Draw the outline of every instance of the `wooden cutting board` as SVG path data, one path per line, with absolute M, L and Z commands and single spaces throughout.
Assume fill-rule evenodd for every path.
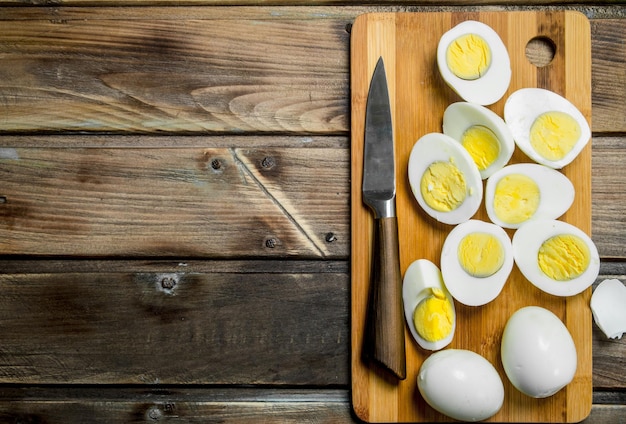
M 358 16 L 351 30 L 351 143 L 351 193 L 352 197 L 351 228 L 351 254 L 352 398 L 354 411 L 362 420 L 370 422 L 431 422 L 452 421 L 426 405 L 416 388 L 416 377 L 420 366 L 429 353 L 420 349 L 406 330 L 407 379 L 401 382 L 393 381 L 361 360 L 362 340 L 369 281 L 372 228 L 372 215 L 362 202 L 361 191 L 363 152 L 364 118 L 369 83 L 378 57 L 384 58 L 390 92 L 395 138 L 397 177 L 397 205 L 402 273 L 415 259 L 426 258 L 439 265 L 442 242 L 453 227 L 436 222 L 421 212 L 411 193 L 407 177 L 407 160 L 416 139 L 429 132 L 441 132 L 443 112 L 449 104 L 461 100 L 443 81 L 438 72 L 435 58 L 438 41 L 443 33 L 462 21 L 478 20 L 492 27 L 501 37 L 509 52 L 512 70 L 512 80 L 507 94 L 490 108 L 502 117 L 504 102 L 510 93 L 523 87 L 538 87 L 552 90 L 573 102 L 590 122 L 591 112 L 591 68 L 590 25 L 585 16 L 577 12 L 557 11 L 550 12 L 402 13 L 375 13 Z M 482 307 L 467 307 L 456 302 L 457 330 L 450 348 L 469 349 L 482 355 L 496 367 L 505 385 L 505 401 L 500 411 L 488 421 L 499 422 L 579 422 L 589 414 L 592 402 L 592 317 L 589 307 L 591 289 L 571 298 L 558 298 L 541 292 L 524 279 L 515 266 L 502 292 L 496 300 Z M 522 394 L 511 385 L 504 373 L 500 358 L 501 335 L 506 321 L 515 310 L 528 305 L 540 305 L 552 311 L 563 320 L 575 341 L 578 357 L 577 371 L 573 382 L 553 396 L 545 399 L 534 399 Z M 591 142 L 577 159 L 562 170 L 572 181 L 576 190 L 574 205 L 561 219 L 577 226 L 589 234 L 591 230 Z M 554 47 L 554 58 L 547 66 L 535 66 L 527 56 L 527 43 L 536 38 L 550 40 Z M 530 161 L 517 149 L 510 163 Z M 489 221 L 483 205 L 474 218 Z

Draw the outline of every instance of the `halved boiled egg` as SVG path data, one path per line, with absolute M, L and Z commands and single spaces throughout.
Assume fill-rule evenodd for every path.
M 604 279 L 596 288 L 593 292 L 590 303 L 591 308 L 595 322 L 607 337 L 612 339 L 621 338 L 626 329 L 626 286 L 619 279 Z
M 575 195 L 575 190 L 571 181 L 564 175 L 558 171 L 542 165 L 529 163 L 521 163 L 506 166 L 488 178 L 485 189 L 485 203 L 487 214 L 492 222 L 504 228 L 516 229 L 530 219 L 556 219 L 565 213 L 573 203 Z
M 511 71 L 509 55 L 505 46 L 498 34 L 489 26 L 478 21 L 468 20 L 457 25 L 442 35 L 438 44 L 437 55 L 438 68 L 445 82 L 464 100 L 482 105 L 490 105 L 499 100 L 506 92 L 509 86 L 511 78 Z
M 511 132 L 501 117 L 486 107 L 477 104 L 466 102 L 456 102 L 447 107 L 443 116 L 443 133 L 450 136 L 462 144 L 469 153 L 479 170 L 481 177 L 485 179 L 506 165 L 512 156 L 515 146 Z
M 426 213 L 440 222 L 453 225 L 463 222 L 471 218 L 477 211 L 481 203 L 483 195 L 483 187 L 479 171 L 468 152 L 454 139 L 444 134 L 438 133 L 429 133 L 420 138 L 413 147 L 408 162 L 408 177 L 411 189 L 418 203 Z
M 588 235 L 576 226 L 562 221 L 554 220 L 531 220 L 520 227 L 515 233 L 512 240 L 513 252 L 515 262 L 525 278 L 542 291 L 557 296 L 573 296 L 583 291 L 593 283 L 599 274 L 600 260 L 596 246 Z
M 443 245 L 441 257 L 441 270 L 444 282 L 454 299 L 468 306 L 478 306 L 483 305 L 495 299 L 499 294 L 504 286 L 511 271 L 514 263 L 511 241 L 504 229 L 494 224 L 477 220 L 470 220 L 456 226 L 448 235 Z
M 405 273 L 403 280 L 403 302 L 406 321 L 413 337 L 422 348 L 432 351 L 442 349 L 452 341 L 456 326 L 456 317 L 453 299 L 444 284 L 439 268 L 433 263 L 425 259 L 419 259 L 410 264 Z
M 572 162 L 587 144 L 592 136 L 588 122 L 579 110 L 569 101 L 563 97 L 549 90 L 537 88 L 525 88 L 516 91 L 510 95 L 505 104 L 504 111 L 504 119 L 511 131 L 516 144 L 527 156 L 536 162 L 556 169 L 560 169 Z

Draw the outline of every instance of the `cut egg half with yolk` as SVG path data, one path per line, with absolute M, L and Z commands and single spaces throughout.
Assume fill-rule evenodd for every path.
M 563 221 L 553 220 L 531 220 L 522 226 L 515 232 L 512 241 L 514 260 L 524 277 L 536 287 L 545 292 L 557 296 L 572 296 L 580 293 L 589 287 L 595 280 L 599 274 L 600 260 L 597 248 L 589 236 L 579 228 Z
M 483 188 L 480 174 L 470 155 L 456 140 L 442 133 L 429 133 L 420 138 L 413 147 L 409 157 L 408 166 L 408 178 L 412 192 L 421 208 L 430 216 L 442 223 L 453 225 L 466 221 L 474 215 L 480 206 L 483 195 Z
M 403 303 L 406 322 L 413 337 L 421 348 L 433 351 L 442 349 L 452 342 L 456 326 L 456 316 L 453 299 L 444 284 L 439 268 L 429 260 L 419 259 L 410 264 L 405 273 L 403 280 Z
M 572 162 L 588 143 L 591 138 L 591 132 L 588 122 L 579 110 L 567 99 L 549 90 L 537 88 L 525 88 L 516 91 L 510 95 L 505 104 L 504 111 L 504 120 L 510 129 L 516 144 L 527 156 L 536 162 L 556 169 L 560 169 Z
M 441 257 L 441 270 L 444 282 L 454 299 L 468 306 L 478 306 L 486 304 L 495 299 L 501 292 L 512 269 L 514 261 L 511 240 L 503 228 L 494 224 L 477 220 L 470 220 L 456 226 L 447 236 L 443 245 Z
M 457 25 L 443 34 L 438 44 L 437 53 L 437 61 L 439 70 L 443 79 L 463 100 L 483 105 L 489 105 L 494 103 L 504 96 L 509 86 L 511 78 L 511 72 L 510 61 L 507 49 L 499 36 L 490 26 L 478 21 L 468 20 Z
M 515 144 L 511 132 L 501 117 L 486 107 L 477 104 L 466 102 L 456 102 L 447 107 L 443 116 L 443 133 L 450 136 L 462 144 L 474 161 L 479 170 L 481 178 L 485 179 L 506 165 L 514 152 Z
M 504 228 L 514 229 L 518 228 L 530 219 L 556 219 L 565 213 L 573 203 L 575 195 L 575 190 L 571 181 L 564 175 L 558 171 L 542 165 L 530 163 L 520 163 L 506 166 L 488 178 L 485 188 L 485 207 L 490 220 L 494 223 Z

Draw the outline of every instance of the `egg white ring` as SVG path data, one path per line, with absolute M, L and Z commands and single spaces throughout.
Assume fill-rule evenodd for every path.
M 428 260 L 424 259 L 418 259 L 409 265 L 404 275 L 402 292 L 405 318 L 410 331 L 413 337 L 421 348 L 428 350 L 435 351 L 443 348 L 450 344 L 454 336 L 456 325 L 456 313 L 453 299 L 449 292 L 444 285 L 440 270 L 435 264 Z M 431 295 L 429 288 L 438 288 L 444 293 L 452 308 L 453 314 L 453 322 L 450 334 L 441 340 L 433 342 L 428 341 L 422 338 L 417 331 L 413 322 L 413 314 L 418 304 L 425 298 Z
M 512 134 L 516 144 L 528 157 L 540 164 L 556 169 L 561 169 L 574 160 L 591 139 L 591 131 L 587 120 L 577 108 L 568 100 L 552 91 L 539 88 L 525 88 L 516 91 L 509 96 L 504 107 L 504 119 Z M 537 117 L 545 112 L 559 111 L 568 114 L 578 122 L 581 132 L 580 136 L 573 148 L 562 159 L 555 161 L 548 160 L 539 154 L 532 146 L 530 140 L 530 129 Z
M 408 177 L 412 192 L 421 208 L 430 216 L 440 222 L 451 225 L 455 225 L 470 219 L 477 211 L 481 203 L 483 195 L 483 186 L 479 171 L 468 152 L 454 139 L 442 133 L 429 133 L 420 138 L 413 147 L 410 154 L 408 164 Z M 462 204 L 452 211 L 438 211 L 430 207 L 423 198 L 420 188 L 421 180 L 424 173 L 433 162 L 449 162 L 452 157 L 454 164 L 464 176 L 466 185 L 467 195 Z
M 445 82 L 464 100 L 482 105 L 490 105 L 502 98 L 508 89 L 512 75 L 509 54 L 499 35 L 489 26 L 481 22 L 469 20 L 460 23 L 442 35 L 438 44 L 437 53 L 437 61 L 439 70 Z M 474 80 L 466 80 L 458 77 L 449 69 L 446 59 L 447 48 L 455 39 L 465 34 L 476 34 L 483 38 L 490 48 L 492 61 L 484 75 Z
M 444 242 L 441 255 L 441 272 L 446 287 L 454 299 L 467 306 L 481 306 L 494 300 L 502 290 L 512 269 L 514 261 L 511 241 L 504 229 L 497 225 L 478 220 L 471 220 L 458 225 L 449 233 Z M 503 249 L 504 262 L 497 272 L 487 277 L 476 277 L 469 274 L 464 270 L 458 258 L 458 245 L 465 236 L 472 233 L 486 233 L 492 235 L 498 239 Z
M 503 177 L 512 174 L 522 174 L 532 179 L 539 186 L 540 196 L 540 202 L 536 211 L 530 219 L 556 219 L 563 215 L 572 206 L 575 196 L 575 189 L 568 177 L 556 170 L 539 164 L 527 163 L 520 163 L 506 166 L 488 178 L 485 188 L 485 206 L 489 219 L 494 223 L 504 228 L 516 229 L 523 225 L 526 221 L 517 224 L 513 224 L 502 221 L 497 217 L 494 208 L 494 197 L 497 184 Z
M 521 272 L 528 281 L 540 290 L 553 295 L 563 297 L 577 295 L 593 284 L 599 274 L 600 260 L 597 248 L 589 236 L 579 228 L 563 221 L 553 220 L 531 220 L 524 224 L 515 232 L 512 242 L 514 260 Z M 590 262 L 588 268 L 579 277 L 566 281 L 555 281 L 542 272 L 538 264 L 538 255 L 541 245 L 548 239 L 555 236 L 564 234 L 577 236 L 583 240 L 588 247 L 590 255 Z
M 483 106 L 477 104 L 466 102 L 456 102 L 447 107 L 443 116 L 443 133 L 450 136 L 460 143 L 463 135 L 467 129 L 475 125 L 483 126 L 491 130 L 498 139 L 500 147 L 500 151 L 498 156 L 491 165 L 483 170 L 479 170 L 482 179 L 486 179 L 494 173 L 505 166 L 511 158 L 514 151 L 515 145 L 513 137 L 509 128 L 501 117 L 491 110 Z

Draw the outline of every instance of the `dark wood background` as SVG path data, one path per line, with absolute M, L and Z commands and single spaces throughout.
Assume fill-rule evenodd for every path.
M 626 190 L 626 8 L 622 2 L 480 1 L 362 2 L 322 1 L 156 1 L 34 1 L 0 0 L 0 422 L 312 422 L 354 422 L 350 401 L 350 234 L 349 59 L 350 25 L 358 14 L 374 11 L 503 10 L 568 9 L 581 11 L 590 19 L 592 31 L 592 197 L 592 233 L 602 258 L 601 277 L 626 280 Z M 586 423 L 622 423 L 626 417 L 626 340 L 608 340 L 593 326 L 594 407 Z

